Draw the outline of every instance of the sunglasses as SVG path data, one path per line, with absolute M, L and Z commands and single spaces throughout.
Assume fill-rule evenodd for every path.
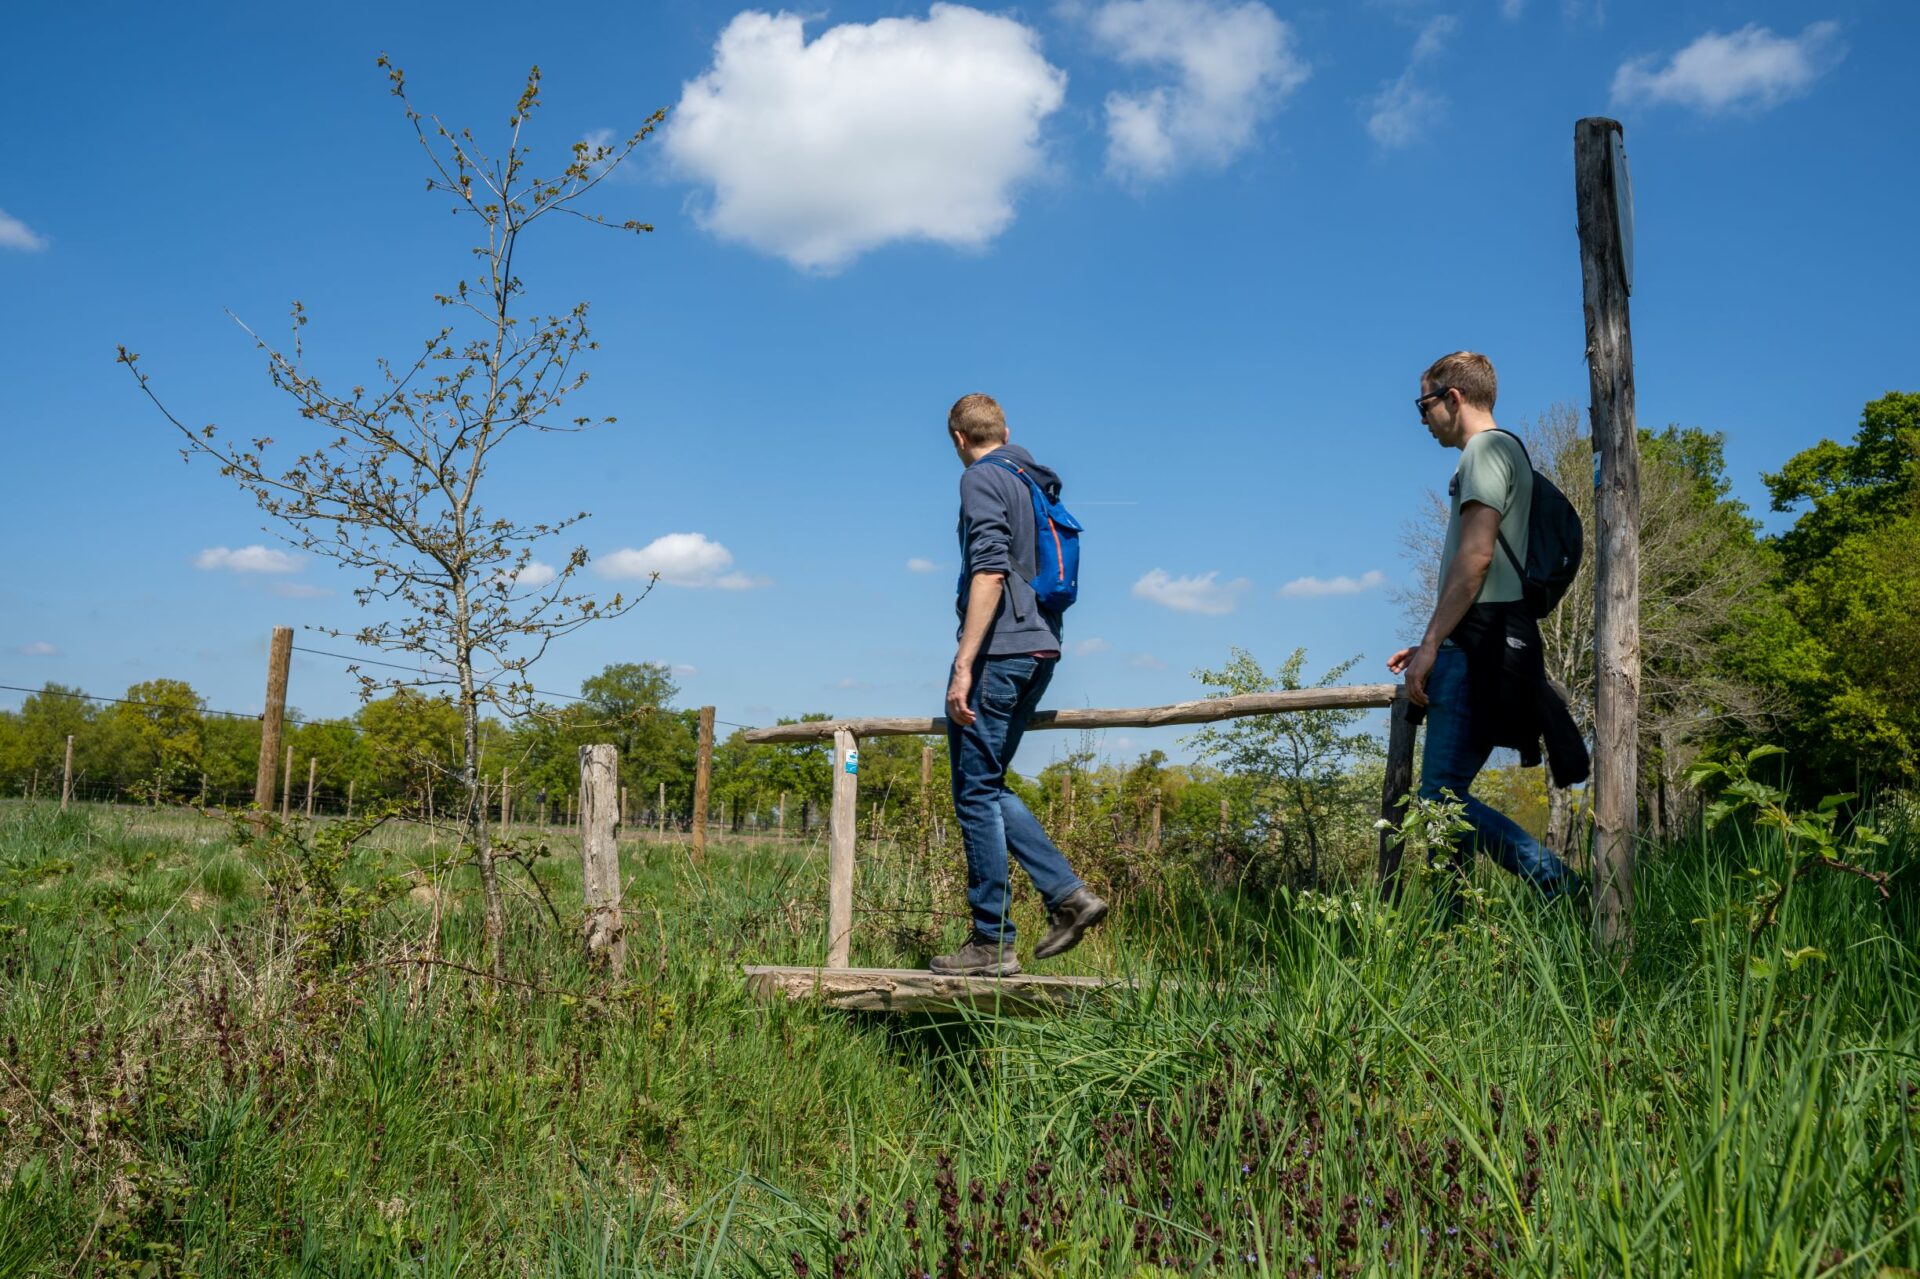
M 1414 402 L 1418 413 L 1423 419 L 1428 409 L 1429 402 L 1442 398 L 1456 388 L 1448 386 L 1443 386 L 1430 393 L 1416 397 Z

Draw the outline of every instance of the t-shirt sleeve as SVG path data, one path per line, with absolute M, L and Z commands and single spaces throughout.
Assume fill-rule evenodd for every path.
M 1494 509 L 1503 516 L 1507 514 L 1513 499 L 1515 484 L 1514 462 L 1509 450 L 1501 446 L 1488 432 L 1470 442 L 1464 451 L 1458 471 L 1460 504 L 1479 502 Z
M 1005 494 L 994 480 L 992 467 L 977 463 L 962 473 L 960 488 L 962 512 L 966 530 L 965 555 L 969 573 L 1010 573 L 1012 532 L 1010 507 Z

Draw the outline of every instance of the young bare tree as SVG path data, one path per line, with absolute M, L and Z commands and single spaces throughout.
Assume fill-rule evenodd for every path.
M 1727 725 L 1753 725 L 1772 709 L 1767 695 L 1724 660 L 1724 637 L 1768 591 L 1769 566 L 1738 506 L 1726 501 L 1716 436 L 1670 429 L 1643 442 L 1641 490 L 1642 683 L 1640 741 L 1651 833 L 1657 838 L 1672 825 L 1681 795 L 1682 777 L 1702 738 Z M 1593 709 L 1594 557 L 1589 553 L 1560 607 L 1540 624 L 1547 673 L 1566 691 L 1570 708 L 1583 731 L 1591 734 Z M 1578 511 L 1591 541 L 1595 515 L 1591 444 L 1576 408 L 1560 403 L 1518 428 L 1535 466 L 1549 475 Z M 1447 513 L 1446 501 L 1431 490 L 1403 529 L 1403 547 L 1415 571 L 1411 583 L 1395 593 L 1410 626 L 1423 629 L 1435 598 Z M 1548 844 L 1564 856 L 1575 844 L 1572 792 L 1549 786 Z
M 556 175 L 534 177 L 523 132 L 539 104 L 540 71 L 533 67 L 509 119 L 504 155 L 485 153 L 469 129 L 454 129 L 412 107 L 401 70 L 382 57 L 382 67 L 429 162 L 428 190 L 451 195 L 454 211 L 477 223 L 476 273 L 434 299 L 450 318 L 406 361 L 380 361 L 374 384 L 337 393 L 306 367 L 302 338 L 308 314 L 295 302 L 290 349 L 275 348 L 249 329 L 274 385 L 292 399 L 302 440 L 282 455 L 265 429 L 230 438 L 213 426 L 191 429 L 163 403 L 129 349 L 118 354 L 148 397 L 186 441 L 183 457 L 209 459 L 278 523 L 288 543 L 365 575 L 353 596 L 377 616 L 350 636 L 365 647 L 408 655 L 424 667 L 419 677 L 373 677 L 354 669 L 366 697 L 379 688 L 451 686 L 463 723 L 458 821 L 483 883 L 486 939 L 495 975 L 504 974 L 504 913 L 479 776 L 483 707 L 519 715 L 533 706 L 529 670 L 555 638 L 633 607 L 634 599 L 597 599 L 575 587 L 588 552 L 576 545 L 551 572 L 533 571 L 535 547 L 587 518 L 584 512 L 533 522 L 490 509 L 492 465 L 510 443 L 596 425 L 592 418 L 563 415 L 563 404 L 588 380 L 580 362 L 592 349 L 585 302 L 561 314 L 539 314 L 526 305 L 515 257 L 530 226 L 556 212 L 634 234 L 653 229 L 640 221 L 614 223 L 576 207 L 648 138 L 665 113 L 657 112 L 617 147 L 576 142 Z

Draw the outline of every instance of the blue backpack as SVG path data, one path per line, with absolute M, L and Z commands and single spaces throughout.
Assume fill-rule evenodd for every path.
M 1036 572 L 1030 583 L 1040 606 L 1050 612 L 1061 613 L 1076 601 L 1080 552 L 1079 536 L 1084 527 L 1063 506 L 1048 497 L 1039 484 L 1015 462 L 995 455 L 981 459 L 1013 473 L 1025 481 L 1030 490 L 1036 526 Z

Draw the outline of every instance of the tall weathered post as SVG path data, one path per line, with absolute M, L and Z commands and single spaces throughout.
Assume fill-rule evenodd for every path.
M 307 783 L 304 808 L 306 818 L 311 819 L 314 811 L 314 803 L 317 775 L 317 757 L 309 756 L 309 774 Z
M 857 841 L 857 808 L 858 762 L 857 739 L 845 728 L 835 728 L 832 761 L 832 801 L 829 830 L 829 929 L 827 967 L 844 969 L 849 963 L 854 877 Z
M 704 859 L 707 833 L 707 808 L 709 803 L 712 765 L 715 707 L 704 706 L 699 709 L 696 768 L 694 788 L 692 822 L 692 859 L 697 863 Z
M 66 737 L 62 787 L 61 810 L 66 811 L 70 805 L 72 793 L 72 772 L 74 737 L 71 733 Z
M 1639 586 L 1639 475 L 1629 300 L 1632 278 L 1633 220 L 1631 194 L 1620 123 L 1597 117 L 1578 120 L 1575 131 L 1576 194 L 1590 384 L 1592 441 L 1596 459 L 1595 737 L 1593 794 L 1595 839 L 1592 862 L 1594 923 L 1598 940 L 1607 945 L 1627 942 L 1637 830 L 1637 737 L 1640 679 Z
M 588 963 L 605 962 L 615 974 L 623 970 L 625 954 L 618 847 L 619 808 L 618 751 L 612 744 L 586 745 L 579 748 L 583 879 L 585 907 L 584 942 Z
M 656 833 L 659 837 L 664 838 L 665 816 L 665 809 L 666 801 L 664 780 L 658 783 L 655 815 Z
M 293 744 L 289 742 L 284 746 L 281 788 L 281 816 L 284 821 L 290 816 L 290 804 L 293 750 Z
M 263 812 L 270 812 L 275 804 L 275 776 L 280 760 L 293 632 L 291 627 L 280 626 L 273 629 L 270 645 L 268 678 L 262 722 L 262 735 L 256 775 L 255 806 Z

